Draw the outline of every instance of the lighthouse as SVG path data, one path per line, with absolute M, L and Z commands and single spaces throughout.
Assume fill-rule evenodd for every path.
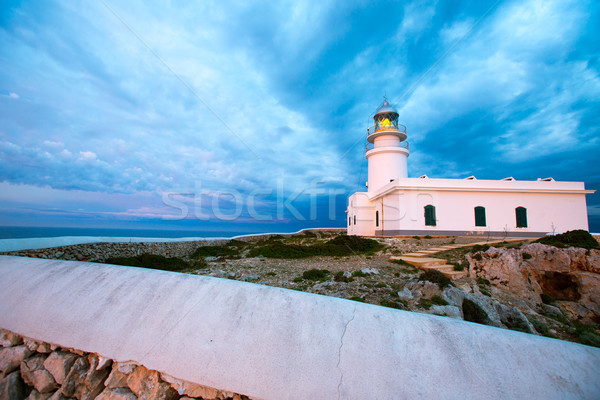
M 409 153 L 406 131 L 406 127 L 398 123 L 398 119 L 399 115 L 395 108 L 384 97 L 384 101 L 374 114 L 374 126 L 368 130 L 366 157 L 368 161 L 368 178 L 367 187 L 370 194 L 375 192 L 385 185 L 399 178 L 407 178 L 407 160 Z
M 373 236 L 402 236 L 425 235 L 435 236 L 540 237 L 549 232 L 562 232 L 579 229 L 588 230 L 588 220 L 585 196 L 596 191 L 585 189 L 584 182 L 558 182 L 551 178 L 539 178 L 535 181 L 522 181 L 509 177 L 497 180 L 477 179 L 473 174 L 462 179 L 430 178 L 424 174 L 416 178 L 409 178 L 407 172 L 407 160 L 409 153 L 405 126 L 398 123 L 399 113 L 386 98 L 373 115 L 374 126 L 368 129 L 366 156 L 368 163 L 367 192 L 356 192 L 349 197 L 347 211 L 347 231 L 348 235 Z

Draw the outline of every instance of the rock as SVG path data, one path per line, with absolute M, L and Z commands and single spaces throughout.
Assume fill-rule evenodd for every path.
M 144 400 L 148 399 L 165 400 L 177 399 L 179 396 L 177 392 L 171 386 L 171 385 L 161 380 L 157 371 L 149 370 L 143 366 L 138 366 L 128 378 L 128 386 L 135 394 L 139 399 Z
M 116 365 L 117 369 L 121 372 L 125 374 L 131 374 L 139 364 L 135 362 L 131 361 L 127 361 L 129 362 L 117 362 L 113 365 Z
M 172 388 L 177 391 L 179 395 L 188 396 L 193 398 L 197 398 L 199 397 L 205 400 L 209 400 L 221 398 L 232 397 L 230 396 L 221 396 L 221 392 L 215 389 L 197 384 L 175 378 L 164 373 L 160 375 L 162 379 L 171 384 Z
M 251 273 L 244 273 L 243 275 L 242 273 L 241 280 L 244 281 L 248 282 L 251 281 L 256 281 L 260 279 L 260 278 L 257 274 Z
M 84 385 L 85 389 L 79 399 L 82 400 L 93 399 L 103 391 L 104 387 L 104 382 L 107 378 L 111 371 L 111 370 L 106 368 L 102 369 L 98 369 L 99 362 L 99 358 L 92 354 L 88 356 L 88 361 L 90 364 L 90 369 L 86 375 Z
M 107 388 L 101 393 L 96 397 L 96 400 L 136 400 L 138 399 L 134 393 L 128 388 L 121 387 L 119 388 L 113 388 L 111 389 Z
M 74 354 L 66 352 L 52 352 L 44 362 L 44 368 L 49 371 L 55 380 L 59 385 L 63 384 L 70 370 L 78 356 Z
M 37 354 L 25 360 L 21 364 L 21 372 L 23 380 L 30 386 L 32 386 L 41 393 L 47 393 L 59 388 L 59 386 L 53 377 L 51 373 L 44 368 L 44 362 L 48 356 L 41 354 Z
M 578 272 L 571 273 L 577 286 L 580 297 L 577 302 L 595 314 L 597 320 L 600 320 L 600 274 L 589 272 Z M 582 316 L 582 318 L 587 318 L 594 319 L 593 316 Z
M 85 381 L 86 376 L 90 366 L 87 358 L 83 357 L 78 357 L 73 364 L 73 365 L 66 377 L 61 388 L 62 394 L 67 397 L 75 397 L 80 398 L 83 390 L 83 386 Z
M 112 370 L 105 382 L 105 386 L 108 388 L 121 388 L 128 387 L 127 380 L 128 376 L 124 373 L 119 370 L 117 365 L 113 364 Z
M 430 298 L 436 295 L 442 295 L 438 285 L 434 283 L 427 281 L 419 281 L 411 280 L 404 286 L 412 293 L 414 297 L 423 298 Z
M 477 323 L 499 327 L 503 327 L 495 305 L 500 304 L 486 295 L 479 295 L 472 293 L 474 294 L 466 294 L 461 307 L 463 312 L 464 320 Z
M 35 390 L 32 390 L 28 397 L 27 396 L 26 400 L 46 400 L 50 399 L 53 395 L 55 393 L 50 392 L 46 393 L 41 393 L 34 389 Z
M 438 305 L 432 305 L 429 311 L 435 315 L 446 316 L 453 318 L 459 319 L 463 319 L 462 311 L 459 307 L 451 305 L 444 305 L 446 306 Z
M 58 252 L 55 252 L 54 256 L 57 258 L 59 258 L 63 256 L 64 254 L 64 252 L 60 251 L 56 251 Z
M 533 326 L 525 316 L 518 308 L 514 307 L 506 306 L 498 303 L 496 308 L 497 308 L 501 323 L 509 329 L 516 330 L 528 333 L 535 333 L 536 331 Z
M 540 307 L 544 314 L 545 314 L 551 317 L 561 320 L 565 318 L 563 314 L 559 308 L 558 307 L 547 304 L 541 303 Z
M 61 390 L 57 390 L 48 400 L 73 400 L 71 399 L 66 397 L 62 394 Z
M 23 343 L 23 338 L 20 336 L 14 333 L 7 330 L 1 329 L 0 330 L 0 346 L 5 347 L 9 347 L 19 345 Z
M 97 370 L 101 370 L 110 367 L 112 364 L 112 360 L 109 358 L 98 355 L 93 355 L 96 357 L 98 357 L 97 368 Z
M 458 307 L 462 307 L 462 303 L 465 297 L 465 292 L 453 286 L 447 286 L 442 292 L 441 297 L 450 305 Z
M 379 273 L 379 271 L 377 269 L 373 268 L 362 268 L 361 271 L 362 272 L 366 274 L 374 274 L 378 275 Z
M 397 294 L 400 299 L 409 300 L 413 299 L 414 297 L 411 291 L 406 287 L 405 286 L 402 290 L 402 291 L 397 292 Z
M 592 272 L 595 273 L 600 274 L 600 250 L 596 249 L 591 249 L 586 257 L 586 271 Z
M 16 371 L 9 374 L 3 378 L 0 382 L 0 399 L 7 400 L 20 400 L 24 399 L 26 394 L 25 390 L 26 388 L 21 377 L 20 371 Z
M 23 360 L 30 356 L 33 352 L 29 348 L 24 345 L 19 345 L 21 346 L 9 347 L 0 350 L 0 371 L 3 371 L 5 375 L 19 368 Z

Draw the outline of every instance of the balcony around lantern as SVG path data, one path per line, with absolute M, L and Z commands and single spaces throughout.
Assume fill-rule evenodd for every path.
M 405 141 L 402 141 L 397 147 L 409 150 L 409 143 Z M 365 147 L 365 151 L 368 152 L 374 149 L 374 144 L 370 143 L 368 143 Z
M 393 135 L 399 137 L 402 142 L 407 138 L 406 132 L 406 128 L 403 124 L 398 124 L 397 121 L 390 121 L 389 125 L 382 125 L 378 124 L 368 128 L 368 134 L 367 139 L 369 143 L 374 143 L 374 139 L 379 136 L 388 135 Z

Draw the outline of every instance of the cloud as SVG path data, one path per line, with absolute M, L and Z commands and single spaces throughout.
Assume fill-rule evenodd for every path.
M 7 62 L 0 75 L 0 103 L 0 179 L 13 185 L 48 186 L 58 190 L 129 195 L 194 190 L 198 183 L 209 191 L 237 189 L 245 196 L 255 190 L 275 189 L 282 178 L 288 194 L 319 181 L 350 191 L 362 189 L 361 176 L 366 174 L 363 144 L 370 115 L 386 94 L 397 102 L 401 122 L 407 125 L 411 151 L 408 171 L 414 176 L 462 177 L 472 174 L 489 178 L 555 176 L 600 184 L 600 172 L 595 165 L 598 141 L 600 87 L 595 26 L 600 7 L 592 2 L 530 0 L 525 2 L 502 2 L 429 73 L 425 72 L 484 14 L 489 4 L 467 1 L 447 3 L 434 1 L 347 3 L 337 1 L 280 3 L 197 3 L 174 6 L 136 1 L 108 5 L 129 27 L 125 27 L 101 2 L 76 5 L 68 3 L 22 4 L 14 6 L 0 27 L 0 57 Z M 149 203 L 117 210 L 123 212 L 155 209 Z

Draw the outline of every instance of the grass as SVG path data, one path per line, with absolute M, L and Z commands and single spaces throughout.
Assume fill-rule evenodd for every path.
M 589 232 L 582 230 L 573 230 L 557 235 L 548 235 L 537 240 L 533 243 L 540 243 L 557 247 L 578 247 L 588 249 L 596 249 L 600 248 L 600 245 Z
M 405 261 L 401 259 L 394 259 L 389 261 L 395 264 L 399 264 L 400 265 L 413 267 L 412 265 Z
M 380 302 L 381 307 L 382 306 L 397 309 L 404 309 L 406 305 L 405 303 L 399 300 L 397 301 L 393 301 L 385 299 Z
M 364 272 L 360 270 L 356 270 L 358 271 L 353 271 L 352 274 L 353 277 L 366 277 L 369 275 Z
M 347 299 L 349 300 L 356 301 L 360 302 L 365 303 L 365 300 L 362 298 L 357 296 L 353 296 Z
M 141 255 L 132 257 L 110 257 L 104 263 L 111 264 L 138 267 L 161 270 L 179 272 L 193 269 L 193 266 L 189 263 L 179 258 L 173 257 L 168 258 L 163 256 L 146 253 Z
M 285 259 L 304 258 L 314 256 L 349 256 L 355 254 L 360 254 L 371 255 L 375 252 L 385 247 L 375 240 L 356 236 L 341 235 L 325 242 L 317 243 L 312 245 L 290 244 L 275 240 L 264 241 L 249 251 L 248 257 L 252 257 L 263 256 L 269 258 L 280 258 Z

